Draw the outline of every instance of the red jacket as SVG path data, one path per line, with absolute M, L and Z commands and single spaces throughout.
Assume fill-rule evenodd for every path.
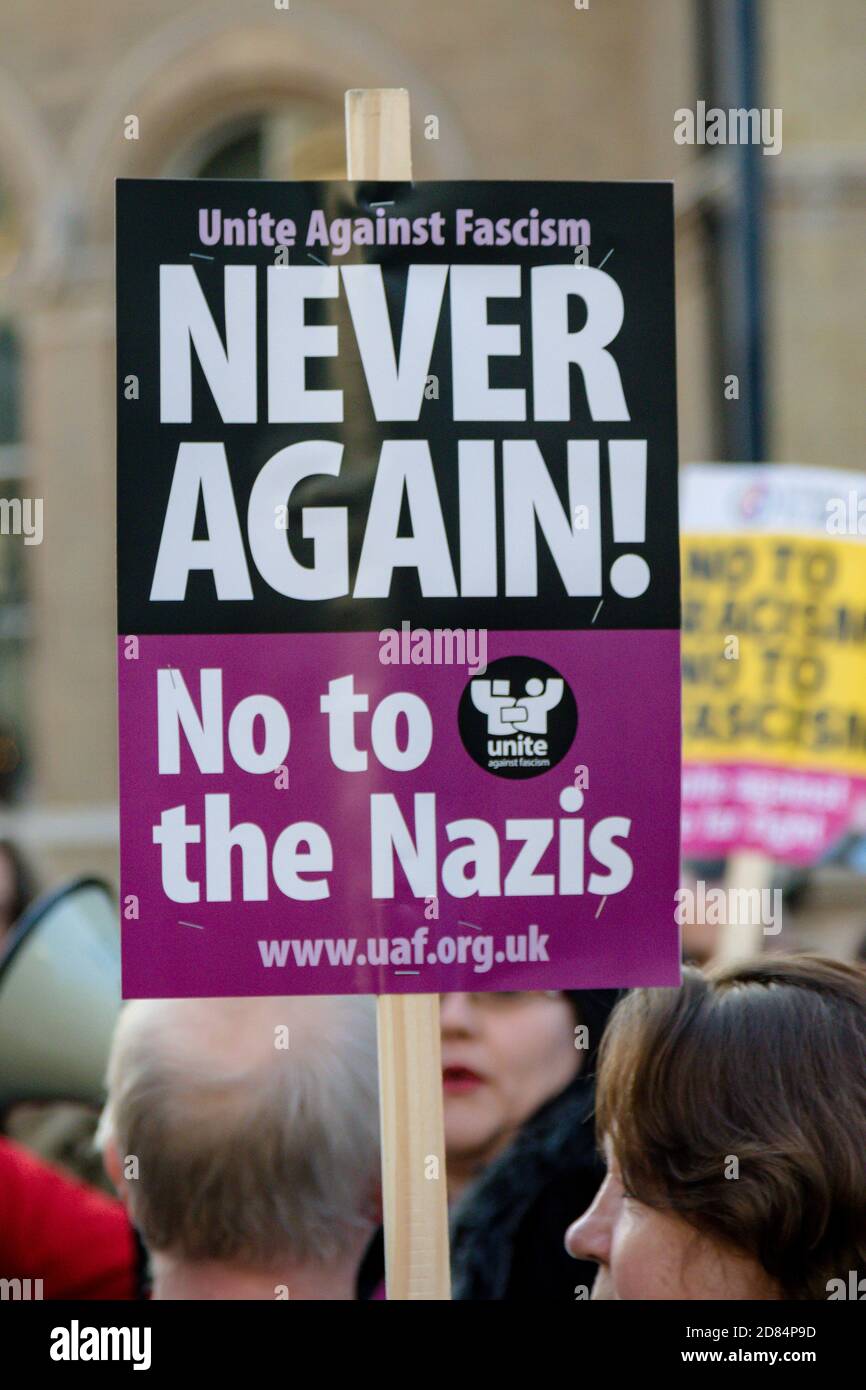
M 55 1168 L 14 1142 L 0 1136 L 0 1278 L 42 1280 L 43 1299 L 135 1299 L 138 1295 L 138 1242 L 123 1205 Z

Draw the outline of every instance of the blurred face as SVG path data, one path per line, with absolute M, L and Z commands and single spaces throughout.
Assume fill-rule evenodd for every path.
M 608 1150 L 608 1174 L 591 1207 L 566 1231 L 566 1249 L 576 1258 L 597 1262 L 599 1267 L 591 1298 L 601 1300 L 705 1300 L 774 1299 L 782 1297 L 775 1284 L 756 1261 L 696 1231 L 676 1214 L 649 1208 L 626 1194 L 615 1158 Z
M 559 994 L 529 993 L 444 994 L 441 1003 L 442 1051 L 446 1153 L 451 1164 L 456 1160 L 483 1165 L 505 1147 L 519 1127 L 546 1101 L 559 1093 L 580 1070 L 582 1053 L 575 1048 L 575 1015 L 570 1002 Z

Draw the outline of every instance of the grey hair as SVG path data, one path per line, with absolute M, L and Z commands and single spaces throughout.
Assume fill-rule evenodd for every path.
M 122 1009 L 108 1066 L 108 1098 L 96 1136 L 102 1150 L 112 1141 L 124 1168 L 137 1157 L 138 1177 L 123 1177 L 130 1214 L 148 1248 L 193 1262 L 215 1261 L 264 1270 L 284 1262 L 325 1264 L 347 1254 L 372 1227 L 379 1159 L 375 1011 L 372 998 L 350 996 L 266 999 L 132 1001 Z M 276 1028 L 288 1026 L 288 1049 L 275 1046 Z

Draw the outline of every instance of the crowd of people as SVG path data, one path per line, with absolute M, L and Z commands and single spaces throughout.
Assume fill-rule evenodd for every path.
M 447 994 L 441 1000 L 442 1067 L 453 1296 L 457 1300 L 710 1299 L 823 1299 L 833 1282 L 866 1265 L 866 967 L 806 953 L 764 956 L 724 968 L 686 966 L 680 989 Z M 381 1211 L 375 1005 L 369 996 L 131 1001 L 120 1012 L 107 1069 L 107 1098 L 95 1135 L 111 1196 L 7 1137 L 0 1138 L 0 1273 L 5 1278 L 40 1279 L 44 1298 L 151 1299 L 378 1299 L 387 1297 Z

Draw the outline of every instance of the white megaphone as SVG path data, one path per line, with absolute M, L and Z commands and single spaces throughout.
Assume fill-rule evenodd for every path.
M 36 901 L 14 927 L 0 961 L 0 1112 L 20 1100 L 73 1100 L 98 1105 L 104 1097 L 104 1076 L 114 1027 L 121 1005 L 120 948 L 117 908 L 109 885 L 95 878 L 80 878 Z

